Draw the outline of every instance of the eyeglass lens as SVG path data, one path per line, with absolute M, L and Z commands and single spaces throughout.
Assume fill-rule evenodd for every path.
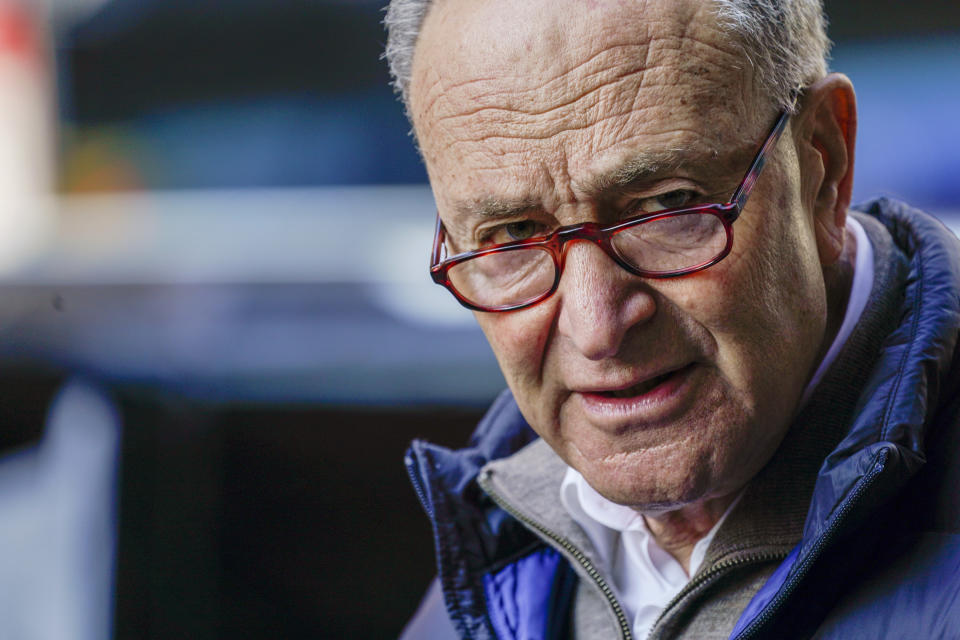
M 726 227 L 718 216 L 708 212 L 693 212 L 670 215 L 637 224 L 615 232 L 610 243 L 620 260 L 649 276 L 671 275 L 698 267 L 720 256 L 726 248 L 727 240 Z M 451 267 L 448 274 L 451 283 L 460 295 L 477 307 L 500 308 L 523 304 L 547 293 L 555 283 L 557 266 L 550 251 L 543 247 L 519 247 L 508 250 L 474 257 Z
M 550 290 L 554 282 L 556 269 L 551 253 L 544 248 L 522 248 L 479 256 L 453 266 L 447 275 L 458 293 L 475 305 L 494 308 L 512 306 L 535 298 Z
M 612 244 L 622 258 L 634 267 L 651 275 L 658 273 L 671 273 L 695 267 L 716 258 L 726 247 L 726 232 L 720 217 L 707 213 L 695 212 L 664 217 L 624 229 L 613 236 Z

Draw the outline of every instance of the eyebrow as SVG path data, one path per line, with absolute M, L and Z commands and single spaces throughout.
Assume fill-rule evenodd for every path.
M 709 157 L 719 156 L 715 149 L 705 152 L 688 149 L 644 150 L 631 156 L 611 170 L 588 178 L 584 184 L 586 193 L 599 194 L 626 189 L 683 167 L 692 165 Z M 484 196 L 479 198 L 455 203 L 453 208 L 462 216 L 483 218 L 487 219 L 510 218 L 540 207 L 541 201 L 535 198 L 504 199 L 493 196 Z
M 589 178 L 584 185 L 587 192 L 597 194 L 617 190 L 621 190 L 650 180 L 654 178 L 676 170 L 680 167 L 691 164 L 695 158 L 702 159 L 703 154 L 698 152 L 692 152 L 688 149 L 667 149 L 669 150 L 643 151 L 631 156 L 611 170 Z
M 540 206 L 540 201 L 534 198 L 504 199 L 491 196 L 486 196 L 478 199 L 465 201 L 455 204 L 454 208 L 461 214 L 466 216 L 486 218 L 505 218 L 512 217 Z

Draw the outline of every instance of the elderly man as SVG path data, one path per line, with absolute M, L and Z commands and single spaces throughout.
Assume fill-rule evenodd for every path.
M 405 633 L 409 637 L 502 638 L 905 638 L 960 637 L 960 494 L 957 490 L 960 399 L 955 351 L 960 315 L 960 248 L 938 222 L 897 202 L 877 201 L 860 213 L 849 212 L 857 106 L 849 79 L 825 71 L 827 41 L 817 0 L 484 0 L 393 0 L 387 16 L 389 62 L 414 127 L 439 208 L 431 274 L 475 314 L 510 385 L 480 425 L 468 449 L 456 452 L 415 441 L 406 459 L 409 473 L 434 527 L 439 579 Z

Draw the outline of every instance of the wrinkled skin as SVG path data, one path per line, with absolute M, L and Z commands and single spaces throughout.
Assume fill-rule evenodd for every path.
M 741 218 L 735 224 L 733 252 L 721 263 L 698 274 L 670 280 L 641 279 L 625 272 L 592 243 L 569 245 L 559 291 L 540 305 L 516 312 L 476 314 L 525 418 L 540 436 L 606 498 L 640 510 L 683 538 L 690 529 L 694 540 L 708 529 L 735 495 L 770 458 L 785 435 L 805 384 L 828 343 L 832 319 L 843 309 L 830 309 L 824 271 L 841 257 L 846 190 L 844 142 L 828 112 L 849 83 L 832 78 L 823 98 L 814 91 L 778 144 Z M 482 230 L 527 220 L 544 230 L 582 221 L 614 221 L 632 204 L 660 209 L 658 196 L 678 190 L 692 191 L 699 202 L 728 200 L 777 115 L 776 109 L 756 91 L 749 65 L 706 8 L 694 1 L 626 2 L 551 0 L 464 2 L 440 0 L 425 21 L 414 62 L 410 109 L 437 203 L 454 251 L 473 247 Z M 616 388 L 688 365 L 686 384 L 666 408 L 603 413 L 584 397 L 593 391 Z M 627 186 L 612 186 L 609 178 L 630 161 L 651 162 L 651 171 Z

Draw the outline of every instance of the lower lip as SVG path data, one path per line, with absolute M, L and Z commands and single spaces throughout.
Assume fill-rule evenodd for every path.
M 674 372 L 655 387 L 640 395 L 621 398 L 603 394 L 584 392 L 578 394 L 587 413 L 600 417 L 629 417 L 652 421 L 667 418 L 677 410 L 691 385 L 691 379 L 695 370 L 695 365 L 689 365 Z

